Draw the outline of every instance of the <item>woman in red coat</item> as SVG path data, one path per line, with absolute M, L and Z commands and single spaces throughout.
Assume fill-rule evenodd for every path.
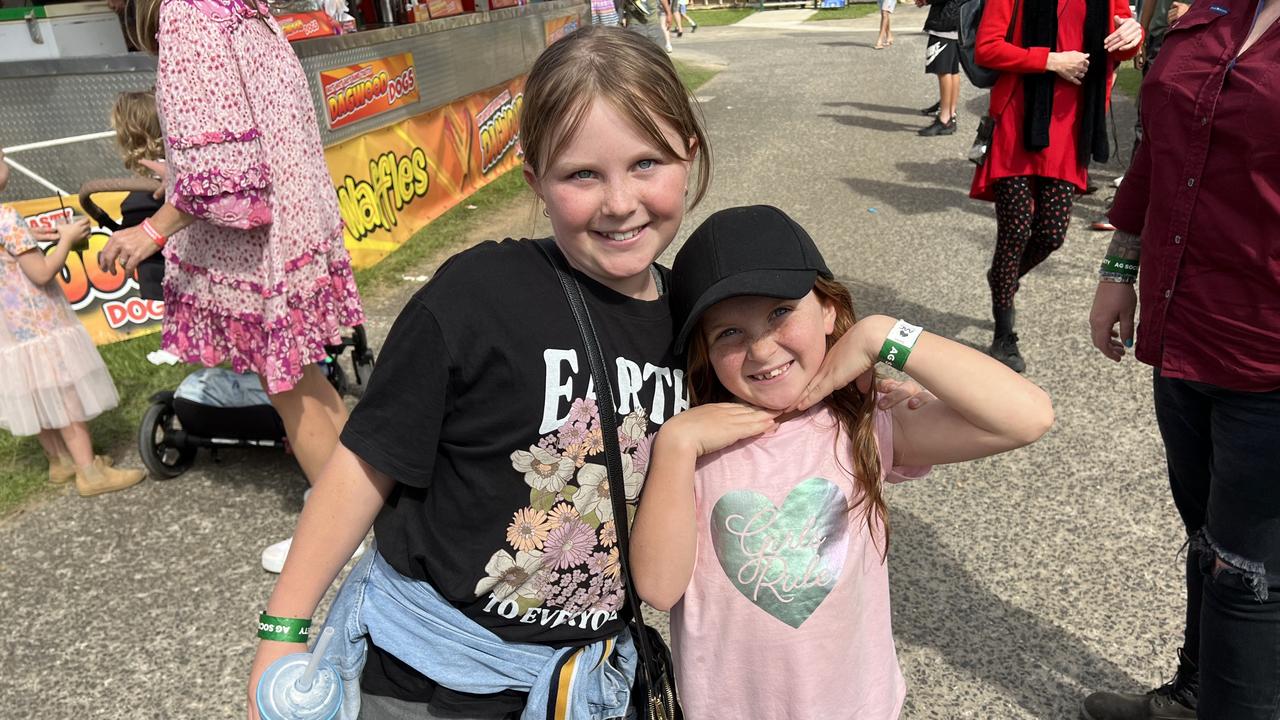
M 1003 72 L 991 92 L 989 114 L 996 121 L 988 158 L 976 171 L 970 197 L 995 201 L 997 217 L 997 242 L 989 277 L 996 333 L 989 353 L 1017 372 L 1025 370 L 1014 330 L 1013 299 L 1021 278 L 1063 244 L 1075 193 L 1085 191 L 1089 160 L 1105 161 L 1109 155 L 1105 118 L 1114 66 L 1137 53 L 1143 35 L 1125 0 L 987 0 L 975 44 L 975 58 L 982 66 Z

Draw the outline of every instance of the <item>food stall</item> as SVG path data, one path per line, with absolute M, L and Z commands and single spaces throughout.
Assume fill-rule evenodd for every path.
M 324 10 L 302 9 L 279 16 L 282 24 L 296 23 L 295 33 L 317 32 L 326 22 L 307 13 L 319 13 L 335 24 L 324 37 L 297 40 L 293 45 L 307 74 L 332 180 L 346 226 L 345 240 L 357 268 L 376 263 L 423 226 L 520 162 L 518 121 L 525 75 L 541 49 L 590 20 L 586 0 L 552 0 L 522 5 L 523 0 L 408 0 L 398 16 L 391 4 L 405 0 L 364 0 L 352 8 L 355 32 Z M 40 47 L 0 63 L 0 141 L 15 169 L 3 202 L 15 202 L 32 223 L 53 223 L 77 210 L 75 193 L 84 180 L 125 175 L 109 132 L 109 112 L 118 92 L 148 88 L 154 81 L 155 57 L 125 50 L 115 14 L 102 1 L 0 9 L 0 38 L 31 38 L 31 47 L 55 42 L 59 52 Z M 103 230 L 92 237 L 89 249 L 72 255 L 62 278 L 64 289 L 97 342 L 108 342 L 155 329 L 161 308 L 137 299 L 134 280 L 96 272 L 96 254 L 108 238 Z M 85 37 L 113 36 L 88 54 L 77 54 Z M 111 198 L 94 197 L 107 211 L 116 211 Z M 397 25 L 382 22 L 389 8 Z

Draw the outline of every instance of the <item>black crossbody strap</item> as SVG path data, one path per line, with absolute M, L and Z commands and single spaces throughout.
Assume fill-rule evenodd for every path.
M 654 657 L 650 648 L 639 599 L 634 588 L 629 555 L 629 525 L 626 504 L 626 493 L 612 384 L 605 365 L 605 360 L 579 285 L 570 272 L 559 250 L 549 238 L 536 241 L 538 247 L 550 261 L 558 276 L 581 336 L 593 380 L 602 434 L 610 497 L 614 518 L 626 596 L 626 610 L 630 611 L 639 631 L 634 634 L 641 661 L 639 665 L 648 676 L 651 667 L 650 659 Z

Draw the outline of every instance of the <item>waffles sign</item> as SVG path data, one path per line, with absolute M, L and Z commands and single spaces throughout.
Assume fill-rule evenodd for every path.
M 319 75 L 329 128 L 334 129 L 418 102 L 419 96 L 412 53 L 404 54 L 367 61 L 341 68 L 323 71 Z

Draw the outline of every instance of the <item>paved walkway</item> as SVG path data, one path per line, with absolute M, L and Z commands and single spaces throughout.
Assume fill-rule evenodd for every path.
M 892 488 L 890 493 L 895 630 L 909 691 L 905 719 L 1074 719 L 1075 704 L 1091 687 L 1140 688 L 1158 682 L 1172 666 L 1181 609 L 1180 529 L 1168 493 L 1150 406 L 1148 371 L 1131 363 L 1112 365 L 1090 349 L 1085 327 L 1096 267 L 1107 238 L 1087 231 L 1087 222 L 1103 208 L 1106 191 L 1080 202 L 1066 246 L 1028 278 L 1019 297 L 1019 321 L 1031 377 L 1055 397 L 1058 424 L 1037 446 L 982 462 L 938 469 L 930 479 Z M 972 167 L 963 157 L 986 98 L 965 86 L 957 135 L 923 140 L 913 132 L 927 122 L 915 110 L 936 100 L 936 85 L 923 68 L 922 12 L 900 4 L 894 48 L 873 52 L 874 24 L 786 23 L 784 28 L 707 28 L 676 41 L 676 57 L 725 67 L 701 91 L 717 164 L 712 193 L 684 225 L 687 233 L 712 209 L 757 201 L 786 208 L 818 239 L 832 268 L 851 286 L 860 311 L 893 314 L 980 347 L 992 332 L 984 273 L 994 240 L 993 209 L 966 197 Z M 261 547 L 288 534 L 302 500 L 303 478 L 283 455 L 227 452 L 219 465 L 202 456 L 197 468 L 173 482 L 146 482 L 128 492 L 87 500 L 60 496 L 0 524 L 0 614 L 5 652 L 0 657 L 0 716 L 8 718 L 241 718 L 245 673 L 253 651 L 252 624 L 274 581 L 257 566 Z M 370 329 L 377 343 L 415 283 L 407 282 L 372 303 Z M 507 234 L 527 231 L 527 206 L 500 218 Z M 1132 124 L 1129 103 L 1120 101 L 1120 128 Z M 1105 181 L 1120 170 L 1112 164 L 1095 173 Z

